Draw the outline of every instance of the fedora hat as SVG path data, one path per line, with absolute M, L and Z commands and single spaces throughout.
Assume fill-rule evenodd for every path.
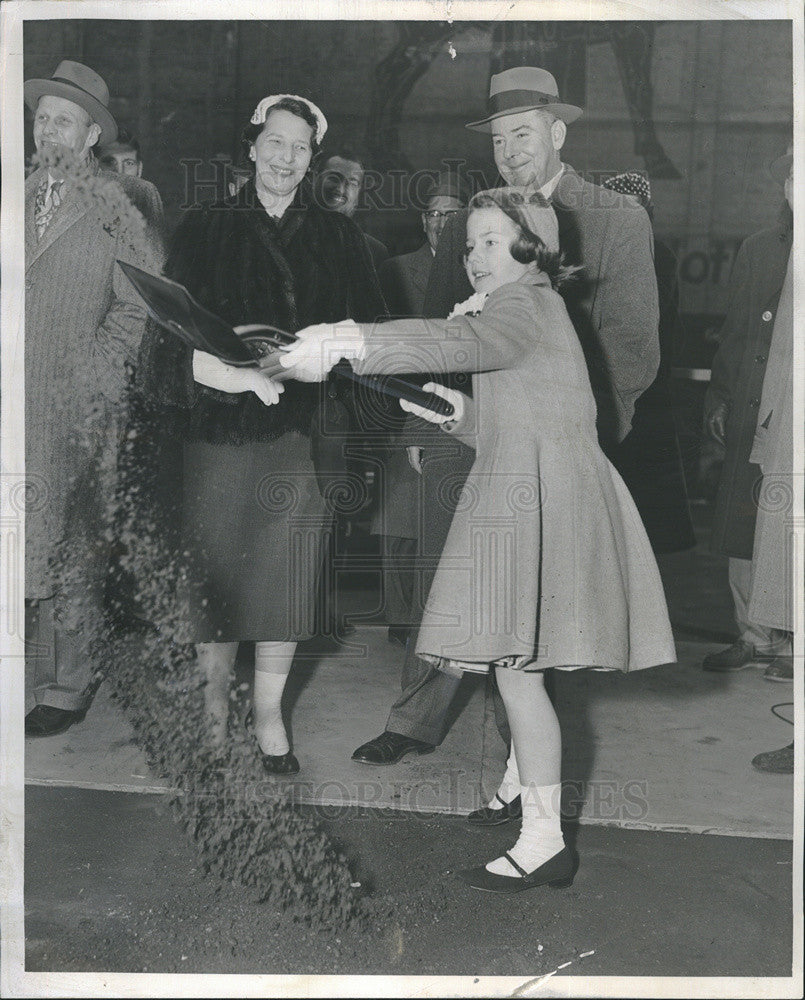
M 769 171 L 773 178 L 780 183 L 785 183 L 788 177 L 793 160 L 793 145 L 789 143 L 787 153 L 773 160 L 769 165 Z
M 90 68 L 80 63 L 64 59 L 58 66 L 50 79 L 33 79 L 24 82 L 24 99 L 28 107 L 34 112 L 42 96 L 55 96 L 71 101 L 84 109 L 101 129 L 99 144 L 104 145 L 116 140 L 118 132 L 117 125 L 108 108 L 109 102 L 109 90 L 103 79 Z
M 559 102 L 558 87 L 552 74 L 541 68 L 523 66 L 508 69 L 491 77 L 487 117 L 464 126 L 477 131 L 491 132 L 491 122 L 501 117 L 530 110 L 547 110 L 569 125 L 583 114 L 582 108 Z

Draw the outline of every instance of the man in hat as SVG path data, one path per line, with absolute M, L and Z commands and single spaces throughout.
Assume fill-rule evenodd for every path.
M 26 306 L 25 335 L 27 512 L 26 517 L 26 664 L 34 706 L 26 716 L 26 736 L 49 736 L 65 731 L 85 714 L 93 671 L 86 648 L 91 623 L 99 621 L 109 551 L 105 538 L 128 365 L 134 362 L 145 322 L 145 309 L 115 261 L 119 258 L 158 272 L 162 253 L 158 229 L 162 216 L 161 200 L 153 185 L 135 178 L 101 173 L 92 149 L 117 138 L 117 125 L 109 110 L 109 90 L 100 76 L 87 66 L 65 59 L 50 79 L 27 80 L 24 86 L 25 102 L 34 115 L 33 138 L 41 164 L 25 181 Z M 144 232 L 134 232 L 128 216 L 134 203 L 147 221 Z M 80 573 L 82 580 L 65 583 L 71 571 Z M 60 559 L 61 571 L 54 569 L 53 557 Z
M 766 663 L 765 678 L 776 682 L 793 679 L 790 596 L 785 575 L 788 563 L 785 548 L 779 547 L 771 559 L 763 558 L 758 572 L 758 538 L 761 526 L 775 511 L 762 504 L 763 477 L 771 471 L 781 489 L 786 487 L 780 475 L 791 475 L 793 457 L 781 460 L 769 429 L 791 432 L 791 420 L 779 422 L 780 413 L 792 403 L 783 395 L 774 400 L 790 376 L 793 346 L 793 304 L 790 265 L 793 231 L 793 158 L 791 147 L 786 155 L 777 158 L 769 167 L 773 180 L 786 191 L 777 223 L 745 239 L 733 265 L 728 307 L 705 401 L 704 418 L 706 432 L 726 450 L 715 503 L 711 548 L 717 553 L 728 556 L 728 578 L 733 598 L 738 637 L 731 646 L 704 657 L 703 670 L 731 674 L 757 663 Z M 752 613 L 763 591 L 774 596 L 772 601 L 764 600 L 765 614 Z M 778 536 L 773 530 L 762 535 L 766 539 Z
M 598 432 L 603 449 L 610 454 L 628 434 L 636 400 L 653 382 L 659 366 L 659 305 L 653 262 L 653 238 L 648 216 L 636 200 L 589 183 L 559 158 L 569 126 L 583 114 L 580 108 L 561 102 L 555 78 L 544 69 L 522 66 L 491 76 L 488 115 L 466 127 L 491 135 L 494 160 L 505 183 L 529 193 L 536 191 L 552 202 L 558 218 L 560 247 L 568 264 L 584 267 L 580 280 L 569 283 L 565 302 L 584 351 L 598 410 Z M 459 681 L 415 659 L 414 642 L 409 640 L 403 674 L 403 693 L 393 705 L 384 734 L 356 749 L 353 759 L 376 764 L 394 764 L 408 753 L 430 753 L 443 738 L 446 713 Z M 444 317 L 473 293 L 461 262 L 466 243 L 466 210 L 447 220 L 436 252 L 424 304 L 425 316 Z M 472 464 L 472 450 L 452 441 L 453 457 L 433 464 L 446 488 L 433 487 L 444 506 L 455 497 Z M 481 819 L 499 823 L 518 815 L 519 796 L 481 811 Z

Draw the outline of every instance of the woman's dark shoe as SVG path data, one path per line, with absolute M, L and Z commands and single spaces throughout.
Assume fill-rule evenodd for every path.
M 253 737 L 265 771 L 269 774 L 288 775 L 299 773 L 301 766 L 290 748 L 285 754 L 279 755 L 266 754 L 261 748 L 254 731 L 254 716 L 253 709 L 250 709 L 244 720 L 245 728 Z
M 282 755 L 272 755 L 266 754 L 260 749 L 258 743 L 258 750 L 260 754 L 264 770 L 269 774 L 280 775 L 289 775 L 299 773 L 300 767 L 298 760 L 290 750 L 286 753 Z
M 59 735 L 65 732 L 74 724 L 83 720 L 87 710 L 75 711 L 39 704 L 34 707 L 25 717 L 25 737 L 45 737 Z
M 572 885 L 578 865 L 577 855 L 565 846 L 561 851 L 530 873 L 521 868 L 507 852 L 504 856 L 516 871 L 521 873 L 517 876 L 505 876 L 492 873 L 484 866 L 458 871 L 456 875 L 473 888 L 498 893 L 511 894 L 542 885 L 558 888 Z
M 494 798 L 501 803 L 502 808 L 496 808 L 485 806 L 468 814 L 467 821 L 471 824 L 478 826 L 493 826 L 502 824 L 514 819 L 519 819 L 522 815 L 521 796 L 516 796 L 508 805 L 496 794 Z

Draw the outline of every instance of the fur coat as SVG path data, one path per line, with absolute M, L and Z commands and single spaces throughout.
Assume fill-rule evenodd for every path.
M 314 205 L 306 184 L 299 187 L 295 200 L 279 221 L 269 216 L 258 201 L 252 181 L 243 187 L 234 199 L 189 210 L 180 224 L 171 245 L 165 275 L 183 284 L 200 303 L 233 325 L 265 322 L 293 332 L 312 324 L 353 319 L 370 322 L 385 314 L 385 306 L 365 238 L 352 220 Z M 144 338 L 138 368 L 138 381 L 147 396 L 166 407 L 182 439 L 234 444 L 273 440 L 292 429 L 308 435 L 322 392 L 320 387 L 288 380 L 279 406 L 267 407 L 252 393 L 228 394 L 193 382 L 191 349 L 174 336 L 152 324 Z

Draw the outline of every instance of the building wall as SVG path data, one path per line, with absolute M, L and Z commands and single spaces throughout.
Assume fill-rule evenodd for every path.
M 214 180 L 216 154 L 238 155 L 238 135 L 258 100 L 269 92 L 297 92 L 319 102 L 330 121 L 330 144 L 364 134 L 371 104 L 376 66 L 399 38 L 395 22 L 147 22 L 109 21 L 29 21 L 25 27 L 25 77 L 50 75 L 61 58 L 75 58 L 94 67 L 111 86 L 113 114 L 141 139 L 146 175 L 161 190 L 170 223 L 175 224 L 187 199 L 187 177 Z M 652 181 L 656 232 L 678 250 L 683 311 L 706 319 L 724 312 L 727 276 L 742 237 L 774 221 L 783 193 L 768 177 L 766 167 L 790 142 L 792 114 L 791 31 L 789 22 L 753 21 L 666 22 L 656 24 L 652 52 L 653 117 L 658 137 L 681 178 Z M 494 64 L 494 25 L 455 27 L 452 59 L 446 45 L 405 99 L 399 131 L 401 152 L 415 171 L 437 167 L 445 160 L 462 162 L 492 183 L 496 178 L 488 137 L 463 128 L 485 108 L 490 66 Z M 645 166 L 634 150 L 634 133 L 613 49 L 606 41 L 586 43 L 585 115 L 570 128 L 563 158 L 592 178 Z M 417 214 L 403 203 L 366 214 L 362 224 L 386 240 L 394 252 L 410 249 L 420 240 Z M 195 192 L 203 201 L 213 194 L 212 186 Z M 387 183 L 384 192 L 403 190 Z M 190 170 L 182 161 L 198 161 Z

